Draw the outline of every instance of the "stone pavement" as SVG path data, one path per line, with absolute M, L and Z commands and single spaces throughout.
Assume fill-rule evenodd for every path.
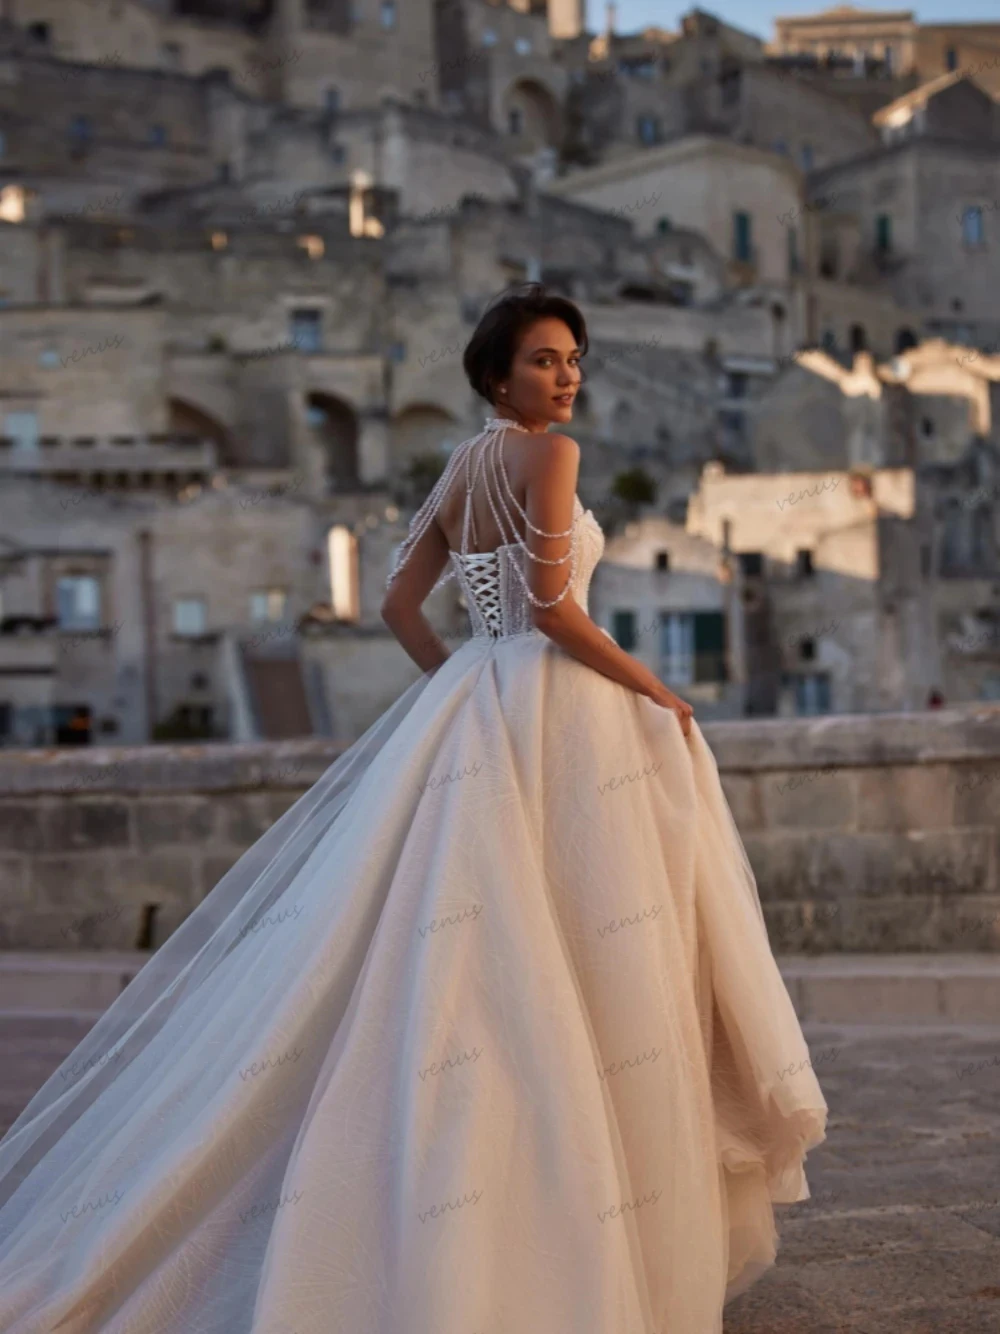
M 866 1027 L 806 1024 L 815 1068 L 830 1106 L 829 1139 L 808 1158 L 812 1201 L 777 1210 L 781 1242 L 777 1266 L 726 1310 L 726 1334 L 1000 1334 L 1000 1015 L 997 1028 Z M 87 1030 L 86 1021 L 0 1015 L 0 1122 L 5 1128 L 37 1087 Z

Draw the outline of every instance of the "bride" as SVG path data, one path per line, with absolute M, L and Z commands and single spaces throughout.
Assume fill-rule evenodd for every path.
M 825 1135 L 826 1105 L 768 942 L 752 873 L 693 711 L 588 618 L 587 591 L 604 536 L 576 496 L 579 448 L 567 433 L 588 338 L 578 307 L 533 285 L 504 294 L 487 311 L 464 353 L 466 375 L 496 414 L 457 450 L 411 526 L 391 575 L 382 615 L 424 674 L 242 858 L 154 956 L 33 1099 L 0 1144 L 0 1327 L 8 1334 L 578 1334 L 721 1334 L 723 1306 L 775 1260 L 774 1204 L 808 1199 L 803 1158 Z M 454 574 L 466 596 L 473 636 L 450 655 L 419 609 L 433 587 Z

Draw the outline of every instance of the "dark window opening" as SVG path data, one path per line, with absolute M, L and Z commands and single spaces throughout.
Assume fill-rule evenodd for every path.
M 666 550 L 658 550 L 655 554 L 655 568 L 659 571 L 669 571 L 669 552 Z
M 897 354 L 905 352 L 907 350 L 918 346 L 918 340 L 915 334 L 909 328 L 900 328 L 895 335 L 895 351 Z
M 800 659 L 807 661 L 811 661 L 815 659 L 816 655 L 816 649 L 815 640 L 811 638 L 803 638 L 800 642 Z
M 623 609 L 616 609 L 612 614 L 612 634 L 617 644 L 625 651 L 632 651 L 637 643 L 636 626 L 636 614 L 633 610 Z
M 92 731 L 92 718 L 89 706 L 82 705 L 78 706 L 56 706 L 54 710 L 55 738 L 56 746 L 84 746 L 90 744 Z
M 740 552 L 738 556 L 739 567 L 743 575 L 747 577 L 760 577 L 763 573 L 763 555 L 759 552 Z
M 739 262 L 750 262 L 752 254 L 752 228 L 750 214 L 744 211 L 736 211 L 733 215 L 733 258 Z
M 815 573 L 812 550 L 807 549 L 799 549 L 796 553 L 796 570 L 797 576 L 801 578 L 810 577 Z

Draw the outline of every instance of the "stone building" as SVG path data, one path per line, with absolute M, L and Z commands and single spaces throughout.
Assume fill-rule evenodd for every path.
M 580 302 L 592 340 L 573 430 L 582 447 L 580 493 L 606 526 L 609 558 L 594 583 L 594 616 L 693 692 L 711 714 L 918 704 L 924 682 L 900 667 L 859 670 L 860 689 L 773 686 L 772 630 L 807 633 L 786 608 L 772 621 L 741 594 L 741 555 L 763 535 L 690 520 L 720 493 L 768 497 L 803 473 L 859 469 L 913 479 L 916 509 L 889 525 L 930 545 L 930 569 L 949 568 L 937 630 L 964 643 L 984 633 L 996 518 L 992 499 L 965 506 L 967 492 L 992 485 L 996 383 L 979 302 L 965 345 L 918 344 L 944 315 L 943 298 L 923 305 L 915 281 L 869 281 L 857 258 L 829 275 L 827 223 L 842 237 L 862 236 L 875 203 L 857 183 L 918 148 L 880 142 L 881 128 L 855 104 L 782 75 L 756 39 L 695 10 L 676 33 L 589 40 L 578 0 L 406 0 L 272 0 L 68 0 L 0 6 L 0 745 L 216 737 L 358 736 L 417 674 L 377 614 L 391 554 L 451 447 L 478 429 L 484 414 L 461 373 L 461 350 L 487 300 L 510 283 L 538 278 Z M 869 504 L 857 617 L 873 616 L 892 565 L 884 515 Z M 957 80 L 929 95 L 929 124 L 985 124 L 984 93 Z M 988 691 L 991 663 L 978 649 L 938 679 L 971 699 Z M 435 594 L 429 614 L 447 638 L 465 634 L 462 606 L 450 584 Z M 971 293 L 987 256 L 961 254 L 961 272 L 940 278 Z M 919 235 L 911 211 L 927 197 L 901 190 L 900 236 Z M 911 380 L 885 359 L 905 343 Z M 885 659 L 913 642 L 883 633 Z M 836 554 L 841 536 L 811 535 Z M 839 645 L 843 661 L 867 646 Z M 898 91 L 883 79 L 880 106 Z
M 1000 334 L 1000 323 L 992 295 L 1000 281 L 1000 258 L 995 245 L 1000 214 L 1000 107 L 974 80 L 957 74 L 943 76 L 884 108 L 873 117 L 885 140 L 881 147 L 812 174 L 810 191 L 836 199 L 835 209 L 818 213 L 818 276 L 889 296 L 902 308 L 919 315 L 920 332 L 937 333 L 974 344 L 995 344 Z M 863 327 L 852 336 L 853 347 L 866 346 Z
M 905 75 L 925 83 L 940 74 L 960 70 L 971 75 L 982 74 L 994 77 L 990 86 L 1000 90 L 1000 23 L 918 23 L 912 10 L 867 10 L 849 5 L 840 5 L 816 14 L 775 18 L 776 38 L 769 51 L 776 56 L 792 57 L 799 69 L 838 77 L 875 72 L 882 76 Z

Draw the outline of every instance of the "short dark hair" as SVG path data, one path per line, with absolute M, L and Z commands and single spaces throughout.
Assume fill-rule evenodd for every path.
M 579 309 L 570 299 L 549 292 L 542 283 L 527 283 L 503 292 L 491 302 L 482 316 L 463 354 L 463 369 L 475 392 L 495 406 L 496 384 L 509 374 L 520 338 L 531 325 L 543 318 L 558 318 L 568 326 L 582 355 L 588 350 L 589 343 L 585 319 Z

